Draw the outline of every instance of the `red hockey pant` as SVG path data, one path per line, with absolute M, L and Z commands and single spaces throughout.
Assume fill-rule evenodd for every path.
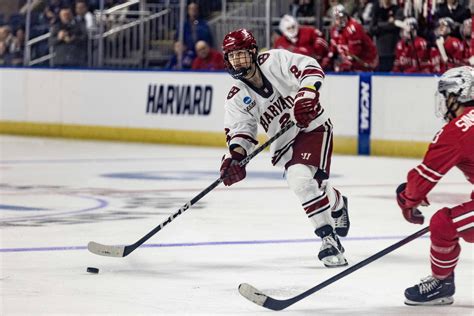
M 459 237 L 470 243 L 474 242 L 474 199 L 469 202 L 464 203 L 453 208 L 444 208 L 437 211 L 432 217 L 430 222 L 431 242 L 430 258 L 432 271 L 433 276 L 443 279 L 449 276 L 454 270 L 457 264 L 460 252 Z

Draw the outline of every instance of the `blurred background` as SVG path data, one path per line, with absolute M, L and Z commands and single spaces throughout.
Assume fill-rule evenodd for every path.
M 15 66 L 144 69 L 188 69 L 217 71 L 224 69 L 220 45 L 225 34 L 232 30 L 244 27 L 252 31 L 257 39 L 260 50 L 272 48 L 283 48 L 315 57 L 326 71 L 372 71 L 417 73 L 438 73 L 455 66 L 473 64 L 472 51 L 472 8 L 474 1 L 464 0 L 262 0 L 216 0 L 212 1 L 154 0 L 1 0 L 0 5 L 0 66 Z M 360 26 L 366 36 L 361 47 L 353 47 L 350 36 L 344 36 L 344 29 L 351 25 Z M 364 45 L 376 48 L 377 54 L 367 59 L 364 55 Z M 342 25 L 335 25 L 337 17 L 348 16 Z

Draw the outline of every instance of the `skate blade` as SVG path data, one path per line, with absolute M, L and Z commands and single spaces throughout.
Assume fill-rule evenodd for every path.
M 348 263 L 346 259 L 341 255 L 339 256 L 331 256 L 321 259 L 321 260 L 325 266 L 325 267 L 332 268 L 346 266 L 348 265 Z
M 435 306 L 448 305 L 453 304 L 454 300 L 453 297 L 444 297 L 442 298 L 441 298 L 425 302 L 420 302 L 412 301 L 408 299 L 405 300 L 405 304 L 411 306 L 421 306 L 419 305 L 428 306 Z

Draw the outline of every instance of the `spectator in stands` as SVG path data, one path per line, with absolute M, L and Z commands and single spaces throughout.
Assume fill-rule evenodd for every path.
M 293 0 L 291 5 L 290 3 L 290 11 L 292 16 L 299 17 L 314 17 L 315 13 L 314 2 L 314 0 Z
M 464 64 L 472 66 L 474 66 L 474 49 L 472 46 L 472 18 L 469 18 L 464 21 L 460 29 L 464 51 Z
M 372 40 L 359 23 L 349 16 L 343 5 L 339 5 L 334 8 L 334 25 L 331 31 L 332 36 L 330 46 L 330 57 L 333 64 L 333 69 L 338 72 L 353 71 L 372 71 L 378 66 L 378 56 L 376 47 Z M 326 62 L 325 66 L 330 63 Z
M 0 27 L 0 65 L 11 65 L 12 53 L 14 46 L 15 39 L 11 31 L 11 27 L 7 25 Z
M 204 41 L 198 41 L 195 46 L 195 50 L 197 55 L 192 64 L 192 70 L 208 70 L 212 71 L 221 70 L 225 69 L 224 60 L 222 54 L 216 50 L 210 47 L 209 44 Z
M 458 0 L 446 0 L 446 2 L 439 5 L 435 13 L 435 19 L 438 20 L 441 18 L 448 17 L 458 24 L 462 24 L 464 20 L 471 18 L 471 13 L 469 9 L 459 4 Z M 461 37 L 459 30 L 457 29 L 453 29 L 451 35 L 460 39 Z
M 11 49 L 11 65 L 15 66 L 19 66 L 23 64 L 24 52 L 25 36 L 25 32 L 23 28 L 20 28 L 16 30 L 15 35 Z
M 0 66 L 8 65 L 8 55 L 5 43 L 1 41 L 0 42 Z
M 192 64 L 196 56 L 193 50 L 189 49 L 181 42 L 178 41 L 174 43 L 174 54 L 165 67 L 165 69 L 170 70 L 179 70 L 178 60 L 181 55 L 181 69 L 188 70 L 192 68 Z
M 418 24 L 416 19 L 412 17 L 413 18 L 406 18 L 403 23 L 403 27 L 401 31 L 401 38 L 396 46 L 395 59 L 392 71 L 394 72 L 411 73 L 430 73 L 432 70 L 430 59 L 430 52 L 427 41 L 423 38 L 417 35 Z
M 206 21 L 199 18 L 199 5 L 193 2 L 187 6 L 188 18 L 184 24 L 184 36 L 183 40 L 185 45 L 190 48 L 194 49 L 197 42 L 199 41 L 203 41 L 207 42 L 211 47 L 213 43 L 212 35 L 209 27 Z M 178 40 L 179 34 L 179 25 L 176 29 L 177 31 L 175 40 Z
M 378 70 L 386 72 L 392 70 L 393 64 L 395 57 L 395 47 L 398 41 L 400 29 L 395 24 L 395 15 L 398 10 L 398 5 L 393 4 L 391 0 L 380 0 L 375 3 L 374 10 L 374 14 L 371 29 L 371 34 L 375 37 L 376 45 L 380 61 Z
M 51 31 L 50 44 L 54 49 L 55 56 L 54 57 L 53 62 L 55 66 L 66 66 L 77 67 L 86 66 L 87 42 L 87 32 L 84 24 L 78 22 L 74 19 L 71 8 L 62 8 L 59 13 L 59 22 L 52 27 Z
M 14 38 L 14 37 L 12 33 L 11 27 L 7 25 L 0 27 L 0 42 L 3 42 L 7 48 L 11 47 L 12 44 L 13 46 Z
M 369 32 L 373 17 L 374 11 L 374 5 L 373 0 L 359 0 L 359 2 L 353 15 L 352 15 L 354 19 L 356 19 L 364 28 L 367 32 Z
M 218 1 L 200 0 L 193 0 L 192 2 L 196 3 L 199 7 L 199 12 L 201 17 L 205 19 L 209 18 L 212 14 L 214 12 L 220 12 L 222 9 L 222 1 Z M 179 1 L 176 2 L 179 3 Z
M 89 32 L 93 30 L 95 27 L 95 23 L 93 15 L 89 10 L 86 0 L 77 0 L 75 4 L 75 11 L 76 15 L 75 17 L 76 21 L 80 22 L 85 24 L 86 28 Z
M 438 25 L 435 31 L 435 34 L 437 37 L 436 41 L 437 53 L 439 56 L 440 63 L 439 67 L 436 67 L 436 72 L 442 73 L 446 71 L 451 68 L 457 67 L 463 65 L 464 53 L 464 48 L 461 40 L 451 35 L 455 27 L 455 23 L 450 17 L 445 17 L 438 20 Z
M 292 16 L 288 15 L 284 15 L 280 21 L 279 28 L 282 35 L 275 40 L 274 44 L 274 48 L 286 49 L 292 52 L 310 56 L 318 60 L 319 64 L 327 56 L 329 47 L 321 32 L 317 29 L 311 26 L 300 26 L 296 19 Z
M 50 26 L 56 23 L 58 20 L 59 13 L 61 9 L 64 5 L 62 4 L 61 0 L 48 0 L 46 7 L 44 9 L 43 13 L 49 23 Z

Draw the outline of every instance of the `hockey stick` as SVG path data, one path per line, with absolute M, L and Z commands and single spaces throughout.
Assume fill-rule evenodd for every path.
M 224 179 L 219 178 L 193 198 L 185 204 L 177 211 L 170 216 L 163 222 L 148 233 L 136 242 L 132 244 L 124 246 L 105 245 L 92 241 L 88 243 L 88 250 L 93 253 L 99 255 L 113 257 L 124 257 L 128 255 L 149 239 L 177 217 L 188 209 L 220 184 Z M 240 162 L 240 166 L 244 166 L 253 158 L 286 132 L 296 124 L 292 121 L 291 121 L 266 142 L 256 149 Z
M 251 285 L 244 283 L 239 285 L 239 291 L 242 296 L 256 304 L 272 310 L 282 310 L 331 284 L 340 279 L 378 259 L 406 244 L 415 239 L 423 235 L 429 231 L 429 227 L 425 227 L 419 231 L 392 245 L 382 250 L 368 258 L 350 267 L 338 274 L 294 297 L 287 299 L 279 300 L 266 295 L 262 292 Z

